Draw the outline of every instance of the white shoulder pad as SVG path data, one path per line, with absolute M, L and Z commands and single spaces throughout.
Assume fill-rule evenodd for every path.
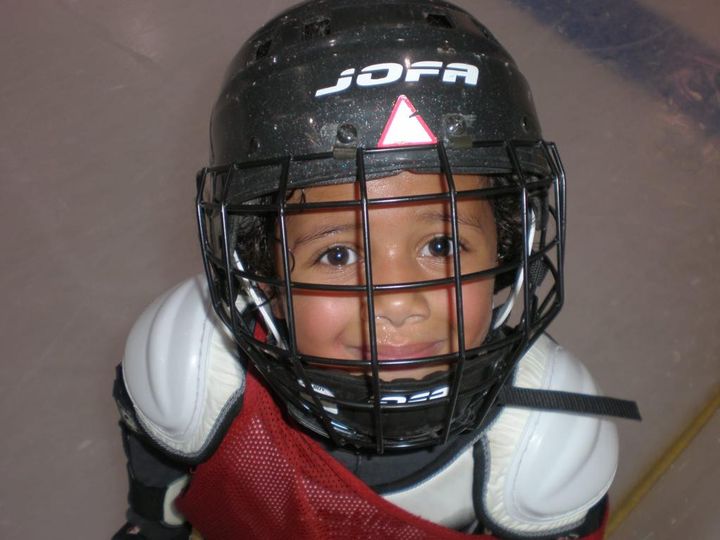
M 241 397 L 245 382 L 244 372 L 235 352 L 235 345 L 212 310 L 204 277 L 198 276 L 182 283 L 158 299 L 145 310 L 129 333 L 122 365 L 125 385 L 142 426 L 155 441 L 176 456 L 193 459 L 201 455 L 220 427 L 227 412 Z
M 383 498 L 409 512 L 425 519 L 449 528 L 458 529 L 473 522 L 476 516 L 473 504 L 473 497 L 474 459 L 473 454 L 474 440 L 443 467 L 421 481 L 405 489 L 383 494 Z
M 505 407 L 488 430 L 486 441 L 488 458 L 483 496 L 483 506 L 487 517 L 502 529 L 520 535 L 535 536 L 561 532 L 581 523 L 590 508 L 599 502 L 611 485 L 617 468 L 618 444 L 616 428 L 612 422 L 604 418 L 578 414 Z M 595 395 L 599 392 L 590 374 L 581 363 L 548 337 L 543 334 L 520 361 L 513 384 L 520 387 L 556 390 Z

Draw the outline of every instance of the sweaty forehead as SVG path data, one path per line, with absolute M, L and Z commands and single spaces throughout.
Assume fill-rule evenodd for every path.
M 372 199 L 443 193 L 448 191 L 448 186 L 443 174 L 418 174 L 405 171 L 397 175 L 367 181 L 368 197 Z M 311 187 L 295 191 L 290 198 L 290 202 L 298 202 L 302 199 L 306 202 L 326 202 L 348 200 L 356 200 L 360 198 L 360 190 L 359 183 L 350 183 Z M 487 185 L 487 178 L 477 175 L 458 175 L 453 178 L 457 190 L 462 191 L 481 188 Z

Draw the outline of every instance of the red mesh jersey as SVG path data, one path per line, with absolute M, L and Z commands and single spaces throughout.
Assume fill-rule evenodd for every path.
M 279 409 L 267 390 L 249 373 L 242 410 L 232 424 L 219 448 L 208 461 L 199 466 L 193 475 L 189 488 L 176 501 L 178 508 L 206 540 L 252 539 L 305 540 L 390 540 L 468 539 L 472 536 L 445 528 L 415 516 L 386 501 L 340 464 L 308 436 L 292 428 L 285 422 Z M 584 540 L 600 540 L 603 534 L 599 531 Z M 489 540 L 496 537 L 481 535 L 472 538 Z

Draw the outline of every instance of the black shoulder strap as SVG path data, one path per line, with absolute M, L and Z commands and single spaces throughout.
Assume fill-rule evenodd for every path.
M 609 397 L 559 391 L 523 388 L 514 386 L 505 386 L 500 391 L 497 400 L 499 405 L 546 410 L 615 417 L 641 421 L 641 417 L 637 403 L 632 401 Z

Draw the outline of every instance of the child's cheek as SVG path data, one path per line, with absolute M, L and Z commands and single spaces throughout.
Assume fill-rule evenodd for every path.
M 359 301 L 351 298 L 335 297 L 299 293 L 294 296 L 294 305 L 297 343 L 299 351 L 303 353 L 318 356 L 342 358 L 349 358 L 350 353 L 347 349 L 347 345 L 353 345 L 352 335 L 357 335 L 361 324 L 359 313 L 361 308 Z
M 463 310 L 465 341 L 465 347 L 467 348 L 480 346 L 485 338 L 488 332 L 492 316 L 492 301 L 494 284 L 493 280 L 483 280 L 483 281 L 463 286 Z M 453 313 L 455 312 L 454 301 L 453 303 Z

